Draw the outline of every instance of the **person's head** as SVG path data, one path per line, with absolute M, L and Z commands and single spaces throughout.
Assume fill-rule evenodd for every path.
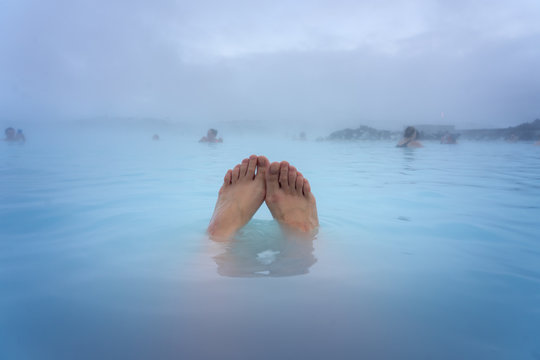
M 415 128 L 412 126 L 410 126 L 406 128 L 404 132 L 404 136 L 405 138 L 409 138 L 413 139 L 416 138 L 417 133 Z
M 207 137 L 212 139 L 216 138 L 218 131 L 215 129 L 209 129 L 207 133 Z
M 15 129 L 11 127 L 9 127 L 5 129 L 5 132 L 6 138 L 10 139 L 14 137 L 15 135 Z

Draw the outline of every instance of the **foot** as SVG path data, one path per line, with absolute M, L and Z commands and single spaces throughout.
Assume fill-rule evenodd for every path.
M 241 164 L 236 165 L 233 170 L 228 170 L 224 178 L 224 184 L 220 189 L 214 212 L 207 231 L 211 238 L 215 240 L 227 240 L 249 221 L 264 201 L 265 195 L 265 176 L 269 161 L 263 156 L 252 155 L 249 159 L 244 159 Z
M 315 198 L 311 191 L 309 183 L 296 168 L 284 161 L 280 163 L 274 162 L 269 167 L 266 176 L 266 203 L 275 220 L 285 227 L 303 233 L 314 234 L 319 226 Z

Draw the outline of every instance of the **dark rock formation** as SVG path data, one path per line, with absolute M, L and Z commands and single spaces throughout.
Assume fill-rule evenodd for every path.
M 446 131 L 428 132 L 421 131 L 417 131 L 417 139 L 420 140 L 430 140 L 439 141 L 444 137 L 449 136 L 455 139 L 456 139 L 461 136 L 461 134 L 455 131 L 450 132 Z
M 461 130 L 462 138 L 472 140 L 493 140 L 524 141 L 529 141 L 538 140 L 540 137 L 540 118 L 533 121 L 534 122 L 521 124 L 517 126 L 500 129 L 485 129 L 465 130 Z
M 330 134 L 327 138 L 327 140 L 390 140 L 394 139 L 399 136 L 391 131 L 383 130 L 379 130 L 366 126 L 361 126 L 356 129 L 347 129 L 336 131 Z
M 525 123 L 512 127 L 497 129 L 476 129 L 455 131 L 452 126 L 453 131 L 449 131 L 440 126 L 441 129 L 434 125 L 430 131 L 418 131 L 418 140 L 433 140 L 440 141 L 442 137 L 450 135 L 455 138 L 459 137 L 466 140 L 494 140 L 521 141 L 533 141 L 540 140 L 540 119 L 537 119 L 529 123 Z M 361 126 L 356 129 L 346 129 L 333 132 L 323 140 L 396 140 L 402 138 L 402 132 L 398 132 L 383 130 L 379 130 L 366 126 Z M 316 139 L 319 141 L 324 139 Z

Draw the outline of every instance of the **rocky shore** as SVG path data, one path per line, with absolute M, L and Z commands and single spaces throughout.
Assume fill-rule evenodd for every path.
M 499 129 L 481 129 L 461 130 L 459 132 L 464 139 L 473 140 L 499 140 L 522 141 L 529 141 L 538 140 L 540 137 L 540 119 L 537 119 L 529 123 L 524 123 L 517 126 Z
M 419 131 L 419 140 L 440 140 L 442 136 L 450 133 L 462 139 L 473 140 L 496 140 L 519 141 L 535 141 L 540 139 L 540 118 L 528 123 L 524 123 L 513 127 L 493 129 L 477 129 L 455 130 L 449 132 L 445 130 L 435 130 L 431 132 L 423 131 Z M 361 126 L 356 129 L 348 128 L 333 132 L 323 140 L 335 141 L 374 140 L 396 140 L 401 138 L 402 132 L 398 131 L 380 130 L 366 126 Z
M 366 126 L 361 126 L 356 129 L 349 129 L 349 128 L 333 132 L 325 140 L 394 140 L 400 137 L 400 132 L 393 132 L 385 130 L 379 130 Z

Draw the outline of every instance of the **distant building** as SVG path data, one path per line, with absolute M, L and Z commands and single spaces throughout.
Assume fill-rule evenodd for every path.
M 454 125 L 414 125 L 414 126 L 420 134 L 427 136 L 431 136 L 441 134 L 448 133 L 452 133 L 456 130 Z
M 426 124 L 424 125 L 414 125 L 417 131 L 417 138 L 425 140 L 439 140 L 444 135 L 450 133 L 454 133 L 456 127 L 452 125 L 436 125 Z

